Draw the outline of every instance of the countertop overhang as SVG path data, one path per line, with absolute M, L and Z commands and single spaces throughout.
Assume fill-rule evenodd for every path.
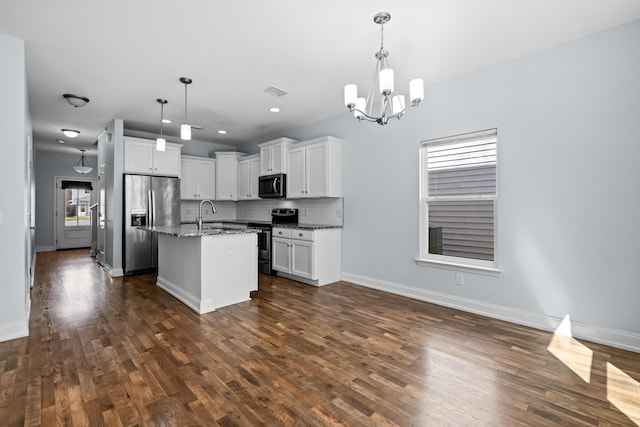
M 209 220 L 204 222 L 207 226 L 212 226 L 216 224 L 221 224 L 223 229 L 227 225 L 243 225 L 254 224 L 269 225 L 275 228 L 291 228 L 312 230 L 327 229 L 342 229 L 343 225 L 315 224 L 293 223 L 274 223 L 267 221 L 237 220 L 221 220 L 217 221 L 213 220 Z M 182 225 L 187 225 L 191 224 L 195 226 L 195 222 L 185 221 L 187 222 L 182 222 Z
M 215 236 L 222 235 L 245 234 L 256 233 L 260 230 L 249 228 L 245 229 L 220 227 L 208 225 L 199 230 L 195 225 L 188 224 L 184 224 L 179 226 L 164 226 L 142 227 L 137 227 L 139 230 L 178 237 L 192 237 Z

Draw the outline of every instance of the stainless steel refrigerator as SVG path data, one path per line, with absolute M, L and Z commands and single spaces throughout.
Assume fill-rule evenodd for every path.
M 124 175 L 124 210 L 123 233 L 123 269 L 125 275 L 148 271 L 157 270 L 157 234 L 136 229 L 139 226 L 180 226 L 180 183 L 179 178 L 139 175 Z

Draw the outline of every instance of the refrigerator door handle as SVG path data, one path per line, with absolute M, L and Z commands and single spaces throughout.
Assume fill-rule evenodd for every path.
M 153 213 L 152 206 L 151 191 L 149 190 L 147 194 L 148 202 L 148 224 L 149 226 L 153 226 Z
M 153 223 L 151 224 L 155 227 L 156 226 L 155 222 L 156 220 L 155 216 L 156 212 L 155 199 L 155 191 L 153 190 L 150 191 L 151 197 L 151 203 L 152 219 Z

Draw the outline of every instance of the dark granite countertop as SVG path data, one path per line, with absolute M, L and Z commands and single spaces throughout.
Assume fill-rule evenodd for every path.
M 330 229 L 341 229 L 344 227 L 340 225 L 313 224 L 307 224 L 296 223 L 292 224 L 273 224 L 273 228 L 287 228 L 304 229 L 309 230 Z
M 272 225 L 273 227 L 286 228 L 291 228 L 312 230 L 321 229 L 341 229 L 344 227 L 340 225 L 314 224 L 293 223 L 291 224 L 275 224 L 269 221 L 238 220 L 208 220 L 203 222 L 203 224 L 224 224 L 246 225 L 251 224 Z M 195 221 L 185 221 L 181 224 L 195 224 Z
M 208 225 L 199 230 L 198 231 L 194 224 L 184 224 L 179 226 L 166 226 L 144 227 L 136 227 L 140 230 L 178 237 L 197 237 L 223 235 L 257 233 L 258 230 L 249 228 L 249 229 L 230 228 L 222 227 L 216 227 Z

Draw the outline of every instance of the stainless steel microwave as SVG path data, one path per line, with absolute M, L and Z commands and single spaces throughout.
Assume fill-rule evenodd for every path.
M 286 198 L 286 174 L 280 173 L 276 174 L 261 176 L 259 178 L 259 194 L 258 194 L 260 198 Z

